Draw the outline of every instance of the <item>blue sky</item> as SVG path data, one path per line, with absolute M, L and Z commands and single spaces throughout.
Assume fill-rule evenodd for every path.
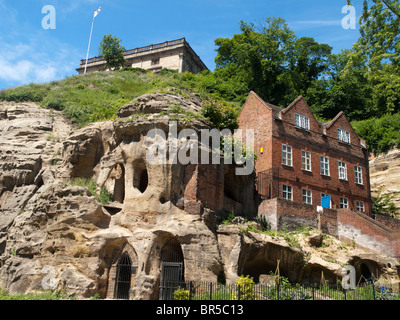
M 86 55 L 93 13 L 100 5 L 102 10 L 95 20 L 90 57 L 96 56 L 98 46 L 104 34 L 111 34 L 120 38 L 126 49 L 130 49 L 185 37 L 191 46 L 202 59 L 211 71 L 215 69 L 214 59 L 216 55 L 214 42 L 215 38 L 230 38 L 239 31 L 239 20 L 257 23 L 270 16 L 283 17 L 298 37 L 306 36 L 315 38 L 319 43 L 326 43 L 333 47 L 333 52 L 339 52 L 343 49 L 349 49 L 359 36 L 358 19 L 361 13 L 362 0 L 353 0 L 356 11 L 357 22 L 356 29 L 343 29 L 341 20 L 347 15 L 342 13 L 342 7 L 346 4 L 346 0 L 261 0 L 181 0 L 175 1 L 139 0 L 0 0 L 0 89 L 25 84 L 46 82 L 77 74 L 76 69 L 79 65 L 80 59 L 84 59 Z M 46 5 L 53 5 L 56 11 L 56 29 L 42 29 L 42 20 L 47 15 L 42 13 L 42 8 Z

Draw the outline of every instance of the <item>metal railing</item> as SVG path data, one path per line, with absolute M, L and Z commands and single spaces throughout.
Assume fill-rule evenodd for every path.
M 314 284 L 310 285 L 296 284 L 297 285 L 279 283 L 266 285 L 258 284 L 241 286 L 236 284 L 223 284 L 210 282 L 190 281 L 184 282 L 173 282 L 167 286 L 171 294 L 171 299 L 180 300 L 400 300 L 399 289 L 400 284 L 392 285 L 380 285 L 372 283 L 358 286 L 354 289 L 343 289 L 341 285 L 326 285 Z

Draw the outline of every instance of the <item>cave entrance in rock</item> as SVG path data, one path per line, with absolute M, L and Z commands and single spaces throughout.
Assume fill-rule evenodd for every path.
M 126 251 L 122 256 L 118 263 L 116 272 L 116 276 L 115 295 L 116 299 L 129 299 L 130 293 L 131 281 L 132 265 L 131 260 L 128 253 Z
M 113 197 L 113 201 L 116 202 L 123 203 L 125 198 L 125 170 L 124 165 L 120 164 L 118 164 L 114 167 L 115 173 L 115 180 Z
M 277 267 L 277 263 L 273 261 L 266 260 L 264 257 L 261 256 L 251 261 L 246 261 L 243 266 L 241 274 L 244 275 L 248 275 L 254 278 L 255 283 L 259 283 L 260 275 L 268 275 L 275 274 Z M 281 272 L 282 274 L 282 269 Z
M 372 282 L 372 274 L 370 270 L 366 264 L 364 263 L 363 262 L 360 266 L 360 278 L 359 283 L 368 283 Z
M 161 251 L 161 276 L 160 287 L 159 300 L 172 300 L 174 291 L 180 286 L 182 286 L 182 282 L 184 281 L 184 259 L 182 249 L 180 244 L 175 238 L 171 238 L 164 246 Z
M 138 161 L 134 163 L 134 169 L 133 186 L 137 189 L 143 194 L 146 190 L 148 186 L 149 182 L 148 172 L 146 166 L 146 164 L 142 161 Z

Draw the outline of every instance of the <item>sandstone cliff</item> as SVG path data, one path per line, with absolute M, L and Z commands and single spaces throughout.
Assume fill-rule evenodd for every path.
M 157 94 L 142 96 L 120 110 L 117 120 L 93 124 L 78 130 L 72 128 L 59 112 L 43 109 L 34 104 L 0 103 L 0 287 L 12 293 L 29 292 L 46 288 L 56 288 L 82 298 L 88 298 L 97 293 L 103 298 L 116 298 L 117 271 L 123 256 L 127 254 L 132 273 L 130 292 L 136 299 L 158 299 L 163 261 L 171 261 L 181 254 L 185 279 L 215 281 L 222 276 L 232 283 L 239 274 L 245 273 L 257 276 L 275 270 L 279 259 L 282 273 L 294 281 L 319 281 L 322 271 L 329 280 L 334 281 L 342 276 L 342 266 L 347 263 L 356 265 L 360 277 L 361 264 L 365 265 L 377 276 L 397 281 L 396 261 L 389 257 L 345 245 L 332 238 L 322 247 L 313 240 L 319 233 L 297 235 L 296 246 L 281 237 L 257 232 L 244 223 L 230 226 L 216 226 L 216 212 L 233 208 L 249 216 L 257 214 L 254 205 L 254 176 L 237 179 L 232 174 L 232 165 L 217 164 L 207 165 L 185 165 L 171 162 L 149 165 L 145 152 L 153 140 L 144 139 L 149 131 L 156 128 L 168 133 L 170 120 L 181 120 L 189 114 L 195 114 L 201 109 L 201 100 L 195 95 L 188 97 Z M 98 192 L 105 188 L 111 196 L 113 203 L 101 204 L 87 188 L 73 185 L 70 180 L 78 177 L 94 179 Z M 210 127 L 200 116 L 178 121 L 178 129 L 190 128 L 197 132 Z M 206 146 L 199 145 L 199 150 L 211 151 Z
M 382 194 L 399 193 L 393 199 L 397 207 L 400 208 L 400 164 L 400 149 L 393 149 L 389 151 L 371 159 L 370 162 L 370 173 L 371 191 L 371 195 L 376 197 L 380 190 Z

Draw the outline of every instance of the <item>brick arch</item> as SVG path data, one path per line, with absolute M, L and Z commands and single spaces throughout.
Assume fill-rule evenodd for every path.
M 132 265 L 138 265 L 138 261 L 137 254 L 133 247 L 128 243 L 125 243 L 121 251 L 115 253 L 118 253 L 113 257 L 112 262 L 112 266 L 117 265 L 122 256 L 125 252 L 127 252 L 132 262 Z
M 107 297 L 112 299 L 116 298 L 115 293 L 116 295 L 116 280 L 118 263 L 119 263 L 124 254 L 127 254 L 130 260 L 131 266 L 131 286 L 130 284 L 131 291 L 134 286 L 138 269 L 138 258 L 137 254 L 135 250 L 129 243 L 125 243 L 121 250 L 116 250 L 113 252 L 112 263 L 109 272 L 108 278 L 108 282 Z

